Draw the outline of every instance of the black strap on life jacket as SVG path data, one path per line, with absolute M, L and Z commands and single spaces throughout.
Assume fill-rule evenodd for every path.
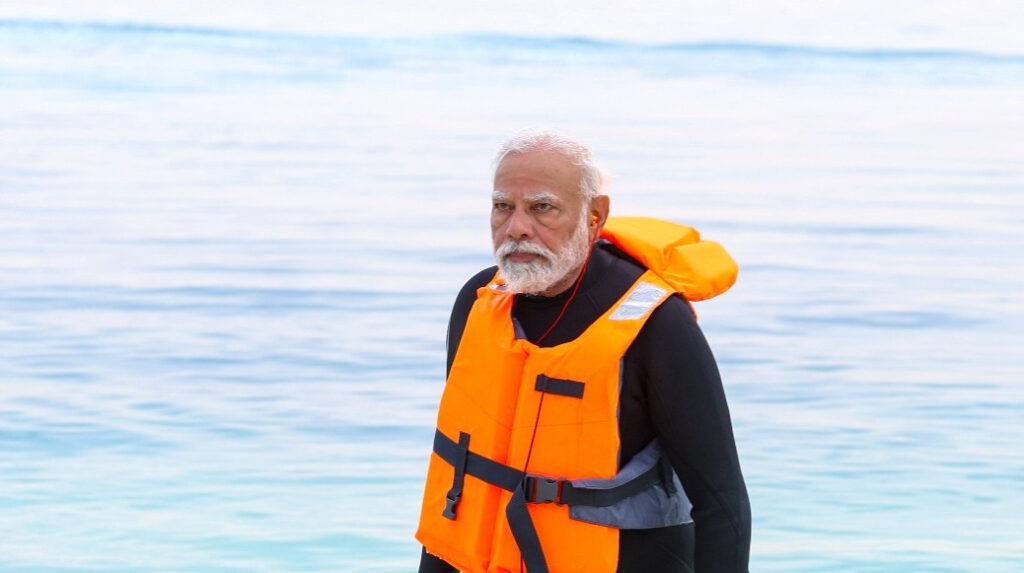
M 468 453 L 470 434 L 464 432 L 460 432 L 459 441 L 455 446 L 454 459 L 451 463 L 454 467 L 454 471 L 453 484 L 446 496 L 446 506 L 442 516 L 454 521 L 456 517 L 455 509 L 461 497 L 464 483 Z
M 535 390 L 552 394 L 582 399 L 586 383 L 572 380 L 551 378 L 543 374 L 539 374 L 536 378 L 535 386 Z
M 513 493 L 512 497 L 506 508 L 506 517 L 529 573 L 547 573 L 548 569 L 536 530 L 527 509 L 527 503 L 553 503 L 572 506 L 608 507 L 645 490 L 654 484 L 662 484 L 670 493 L 675 491 L 670 466 L 665 458 L 637 477 L 610 488 L 600 489 L 575 486 L 568 480 L 529 474 L 468 450 L 469 435 L 461 431 L 458 444 L 440 431 L 436 429 L 433 449 L 436 454 L 454 467 L 459 485 L 458 492 L 461 497 L 462 475 L 469 474 L 487 483 Z M 444 516 L 454 520 L 454 508 L 450 491 Z M 452 518 L 448 514 L 448 508 L 452 507 Z M 467 448 L 461 447 L 464 441 Z
M 523 482 L 519 483 L 505 509 L 506 518 L 527 570 L 531 573 L 549 573 L 549 571 L 539 537 L 527 508 L 528 500 Z

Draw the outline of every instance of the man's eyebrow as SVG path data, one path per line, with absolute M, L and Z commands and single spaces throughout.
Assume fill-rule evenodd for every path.
M 558 202 L 559 199 L 557 195 L 549 191 L 541 191 L 533 195 L 527 196 L 526 199 L 531 202 Z M 510 199 L 510 195 L 500 190 L 496 190 L 492 192 L 492 201 L 507 201 Z
M 558 196 L 553 193 L 549 191 L 542 191 L 534 195 L 528 197 L 527 199 L 532 202 L 558 202 Z

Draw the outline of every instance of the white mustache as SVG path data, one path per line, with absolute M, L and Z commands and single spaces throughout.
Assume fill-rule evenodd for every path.
M 555 255 L 552 251 L 541 245 L 535 243 L 523 241 L 519 242 L 507 240 L 497 249 L 496 254 L 499 258 L 503 259 L 515 254 L 532 254 L 542 256 L 548 260 L 552 260 Z

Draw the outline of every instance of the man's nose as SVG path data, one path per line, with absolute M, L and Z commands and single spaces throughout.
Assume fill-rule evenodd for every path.
M 506 231 L 508 237 L 517 240 L 532 237 L 532 222 L 528 214 L 522 209 L 513 209 L 509 217 L 508 223 Z

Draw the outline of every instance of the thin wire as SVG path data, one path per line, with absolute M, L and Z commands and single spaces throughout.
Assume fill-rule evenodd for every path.
M 548 328 L 537 340 L 534 344 L 539 346 L 541 343 L 560 321 L 563 317 L 569 305 L 576 295 L 581 284 L 589 262 L 592 251 L 592 248 L 589 252 L 582 268 L 579 276 L 576 281 L 572 292 L 564 304 L 560 312 L 556 318 Z

